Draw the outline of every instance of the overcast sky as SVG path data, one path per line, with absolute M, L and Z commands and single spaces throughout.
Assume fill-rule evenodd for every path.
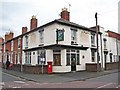
M 110 30 L 116 32 L 118 32 L 118 1 L 120 1 L 120 0 L 2 0 L 0 4 L 0 13 L 3 13 L 1 14 L 0 15 L 0 26 L 2 26 L 0 29 L 1 31 L 0 36 L 4 36 L 6 32 L 13 31 L 15 34 L 15 36 L 20 35 L 22 32 L 22 28 L 23 26 L 27 26 L 29 30 L 30 24 L 30 20 L 32 16 L 32 15 L 36 15 L 36 16 L 38 20 L 38 26 L 40 26 L 51 21 L 55 20 L 60 18 L 59 14 L 60 14 L 62 8 L 65 7 L 69 8 L 69 4 L 71 4 L 70 11 L 70 21 L 84 26 L 89 27 L 95 26 L 95 12 L 98 12 L 98 24 L 103 27 L 106 29 L 104 30 Z

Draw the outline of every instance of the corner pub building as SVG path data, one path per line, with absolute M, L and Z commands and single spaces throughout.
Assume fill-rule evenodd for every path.
M 50 64 L 52 68 L 52 73 L 61 73 L 75 71 L 79 71 L 88 69 L 92 64 L 92 69 L 93 67 L 96 71 L 97 60 L 96 47 L 96 32 L 94 28 L 88 28 L 72 22 L 70 22 L 70 13 L 71 12 L 67 11 L 67 8 L 63 8 L 61 14 L 61 18 L 59 19 L 55 19 L 55 20 L 43 25 L 39 27 L 37 27 L 37 20 L 35 16 L 32 16 L 30 28 L 30 31 L 27 32 L 27 28 L 23 28 L 23 32 L 25 32 L 19 36 L 18 37 L 22 39 L 21 42 L 22 45 L 21 57 L 20 63 L 13 63 L 13 67 L 12 68 L 16 70 L 21 70 L 25 72 L 32 73 L 42 73 L 40 72 L 46 73 L 48 72 L 47 67 Z M 99 44 L 100 60 L 99 62 L 103 68 L 105 68 L 104 59 L 101 58 L 103 53 L 101 52 L 104 52 L 101 46 L 101 41 L 100 39 L 105 40 L 102 38 L 106 36 L 101 37 L 102 33 L 100 32 L 99 35 Z M 102 28 L 99 26 L 100 31 L 102 31 L 103 28 Z M 108 61 L 109 63 L 109 58 Z M 43 68 L 43 72 L 42 70 Z

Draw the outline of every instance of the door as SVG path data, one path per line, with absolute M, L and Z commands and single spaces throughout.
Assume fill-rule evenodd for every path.
M 106 69 L 106 64 L 107 56 L 108 55 L 104 54 L 105 62 L 105 71 Z
M 71 54 L 71 71 L 76 71 L 76 54 Z

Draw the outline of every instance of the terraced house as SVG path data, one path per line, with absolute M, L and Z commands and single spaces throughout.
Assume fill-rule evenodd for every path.
M 32 16 L 32 18 L 30 24 L 30 31 L 27 31 L 27 27 L 23 27 L 22 30 L 22 34 L 16 37 L 13 37 L 8 40 L 7 40 L 3 43 L 4 49 L 3 53 L 4 57 L 3 56 L 3 61 L 7 61 L 6 60 L 8 57 L 9 59 L 13 65 L 12 69 L 19 70 L 30 73 L 47 73 L 49 68 L 51 68 L 51 72 L 55 73 L 59 73 L 75 71 L 87 70 L 90 71 L 96 71 L 97 69 L 97 60 L 96 33 L 96 27 L 92 27 L 88 28 L 84 26 L 74 23 L 70 21 L 70 12 L 66 9 L 68 8 L 63 8 L 62 10 L 60 19 L 56 19 L 41 26 L 37 27 L 37 20 L 35 16 Z M 103 27 L 99 26 L 97 26 L 97 27 L 99 31 L 98 36 L 99 56 L 100 69 L 115 69 L 118 61 L 120 60 L 120 34 L 113 32 L 109 31 L 105 31 Z

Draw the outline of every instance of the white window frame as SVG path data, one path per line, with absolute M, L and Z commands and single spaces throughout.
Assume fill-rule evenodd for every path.
M 18 56 L 17 63 L 20 64 L 20 52 L 18 52 Z
M 31 64 L 31 52 L 25 52 L 25 64 Z
M 13 39 L 11 42 L 11 51 L 13 51 L 14 43 Z
M 91 50 L 91 61 L 93 62 L 97 61 L 96 60 L 96 54 L 95 50 Z M 94 56 L 93 55 L 94 52 Z M 94 57 L 94 61 L 93 60 Z
M 41 58 L 43 60 L 44 59 L 43 63 L 44 62 L 45 65 L 46 63 L 46 54 L 45 50 L 38 50 L 37 53 L 37 63 L 38 65 L 42 65 L 41 60 L 40 62 Z M 43 52 L 45 55 L 43 56 L 42 57 Z
M 80 59 L 80 50 L 74 50 L 74 53 L 72 49 L 71 50 L 70 48 L 68 53 L 66 49 L 66 64 L 67 66 L 71 65 L 71 58 L 71 54 L 75 54 L 76 60 L 76 65 L 80 65 L 81 64 Z M 70 56 L 70 64 L 67 64 L 67 54 L 69 54 Z M 78 61 L 77 55 L 79 55 L 79 63 L 77 63 Z
M 18 49 L 20 49 L 21 39 L 22 38 L 18 38 Z
M 107 49 L 107 40 L 105 38 L 103 39 L 104 49 Z
M 71 44 L 77 44 L 77 29 L 71 29 Z
M 44 29 L 43 29 L 39 31 L 39 36 L 40 44 L 43 44 L 44 42 Z
M 95 34 L 93 33 L 91 33 L 91 45 L 95 46 Z
M 25 36 L 25 48 L 28 48 L 28 36 Z

